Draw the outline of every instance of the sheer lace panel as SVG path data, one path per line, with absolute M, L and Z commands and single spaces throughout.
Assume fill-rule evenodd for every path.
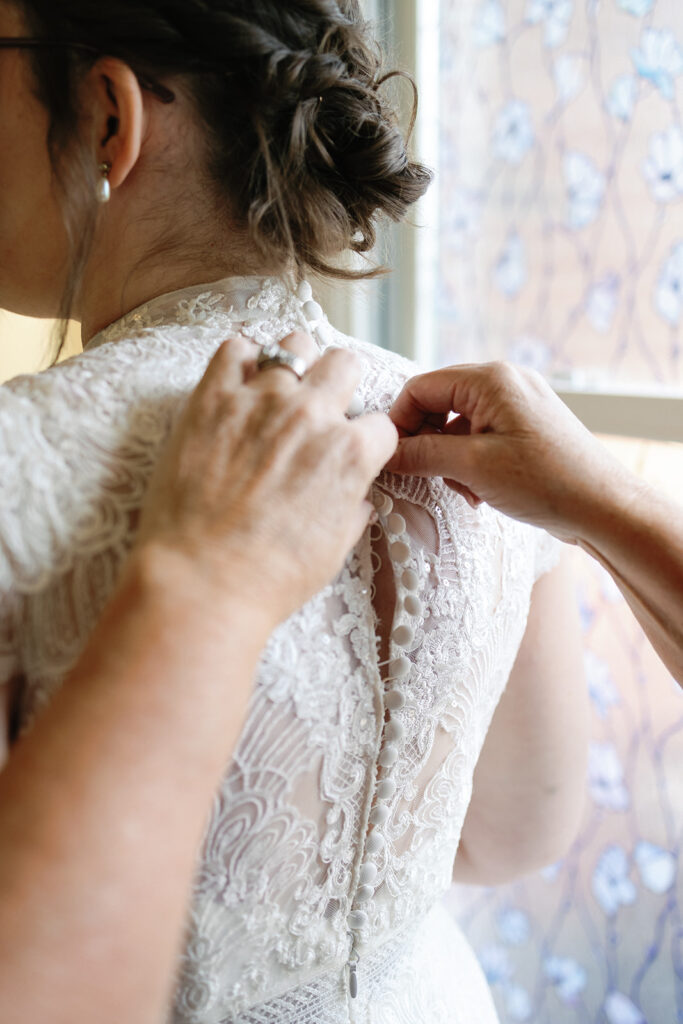
M 447 929 L 434 909 L 449 884 L 478 754 L 523 636 L 533 581 L 555 560 L 555 545 L 537 531 L 511 523 L 485 507 L 475 512 L 442 483 L 383 475 L 373 489 L 381 524 L 365 533 L 335 580 L 274 632 L 262 657 L 241 739 L 217 789 L 198 861 L 171 1019 L 176 1024 L 363 1021 L 368 1024 L 494 1021 L 485 985 L 462 938 Z M 104 331 L 82 355 L 33 378 L 19 378 L 0 389 L 1 494 L 0 513 L 0 657 L 5 670 L 23 673 L 20 722 L 28 730 L 80 654 L 112 590 L 133 538 L 145 489 L 164 440 L 218 345 L 238 331 L 259 344 L 279 340 L 296 327 L 309 328 L 322 350 L 332 343 L 359 353 L 365 370 L 358 395 L 367 410 L 387 409 L 414 367 L 403 359 L 334 332 L 304 284 L 296 291 L 274 279 L 232 279 L 157 298 Z M 229 685 L 229 665 L 216 664 L 216 688 Z

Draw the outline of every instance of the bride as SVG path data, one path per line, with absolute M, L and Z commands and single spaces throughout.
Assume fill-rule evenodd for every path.
M 312 295 L 304 273 L 331 274 L 341 253 L 371 249 L 377 215 L 401 219 L 429 185 L 430 173 L 410 159 L 383 91 L 381 64 L 356 0 L 177 0 L 113 0 L 102 6 L 79 0 L 0 0 L 0 306 L 31 316 L 72 316 L 82 323 L 84 354 L 35 376 L 16 379 L 0 390 L 0 432 L 6 499 L 0 511 L 0 661 L 9 747 L 35 721 L 81 653 L 134 539 L 142 498 L 158 453 L 185 400 L 224 338 L 240 334 L 259 350 L 304 327 L 321 351 L 333 344 L 359 353 L 365 372 L 354 413 L 387 408 L 414 368 L 405 360 L 334 332 Z M 551 538 L 484 508 L 476 510 L 444 483 L 383 474 L 372 491 L 379 519 L 354 549 L 337 579 L 274 632 L 263 655 L 242 736 L 216 793 L 200 852 L 169 1019 L 179 1024 L 493 1023 L 496 1011 L 473 953 L 439 901 L 453 880 L 494 884 L 554 860 L 570 841 L 579 818 L 586 739 L 574 612 Z M 230 665 L 215 664 L 216 687 L 229 685 Z

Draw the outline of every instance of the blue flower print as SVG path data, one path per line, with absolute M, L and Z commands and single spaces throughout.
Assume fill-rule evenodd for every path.
M 553 66 L 553 74 L 559 102 L 566 104 L 575 98 L 581 91 L 585 83 L 585 61 L 580 55 L 572 54 L 563 54 L 558 57 Z
M 531 930 L 528 916 L 518 908 L 506 907 L 498 914 L 496 923 L 499 936 L 504 943 L 511 946 L 521 946 L 529 939 Z
M 634 858 L 642 883 L 649 891 L 660 895 L 670 890 L 673 886 L 676 874 L 676 859 L 671 852 L 645 840 L 641 840 L 637 844 L 634 851 Z
M 476 46 L 480 48 L 484 48 L 504 42 L 506 33 L 505 12 L 501 0 L 483 0 L 477 9 L 473 22 L 473 39 Z
M 612 917 L 617 913 L 621 906 L 632 904 L 636 898 L 636 887 L 628 876 L 629 868 L 627 856 L 623 848 L 615 844 L 607 847 L 603 852 L 593 873 L 592 882 L 592 891 L 597 901 L 607 916 Z
M 584 582 L 580 581 L 576 589 L 576 599 L 580 620 L 581 630 L 583 634 L 587 634 L 594 622 L 597 614 L 596 609 L 593 604 L 591 598 L 587 596 Z
M 605 719 L 611 707 L 619 705 L 621 701 L 619 693 L 613 681 L 608 663 L 599 658 L 593 651 L 586 649 L 584 653 L 584 663 L 590 698 L 597 713 L 601 719 Z
M 646 1018 L 630 999 L 622 993 L 617 991 L 613 991 L 608 994 L 604 1004 L 604 1011 L 608 1024 L 647 1024 Z
M 532 1005 L 530 996 L 526 989 L 519 985 L 514 984 L 508 986 L 505 991 L 505 1004 L 508 1016 L 512 1021 L 519 1022 L 525 1022 L 531 1019 L 532 1011 Z
M 563 866 L 564 861 L 558 861 L 541 869 L 540 874 L 543 879 L 548 883 L 551 884 L 559 879 Z
M 478 957 L 482 968 L 490 985 L 505 985 L 512 979 L 513 971 L 507 949 L 497 945 L 490 945 L 481 950 Z
M 649 13 L 652 9 L 654 4 L 654 0 L 617 0 L 617 6 L 623 11 L 636 17 L 640 17 Z
M 447 228 L 447 235 L 449 247 L 457 252 L 465 251 L 469 243 L 476 235 L 479 229 L 481 214 L 480 204 L 474 193 L 464 189 L 460 189 L 454 194 L 451 204 L 451 215 Z
M 655 307 L 662 318 L 672 326 L 678 326 L 683 310 L 683 242 L 679 242 L 671 250 L 669 255 L 663 264 L 655 288 Z
M 649 185 L 653 199 L 659 203 L 667 203 L 677 200 L 683 193 L 683 134 L 677 126 L 671 126 L 667 131 L 650 137 L 649 154 L 643 166 L 643 173 Z
M 506 356 L 508 360 L 526 368 L 535 370 L 540 373 L 545 373 L 552 360 L 552 351 L 547 343 L 537 338 L 525 335 L 514 338 L 507 348 Z
M 547 48 L 553 49 L 561 45 L 566 38 L 573 11 L 573 0 L 528 0 L 525 19 L 528 23 L 535 24 L 543 23 L 544 29 L 544 43 Z
M 535 143 L 535 138 L 529 106 L 521 101 L 511 100 L 499 113 L 494 125 L 493 136 L 493 148 L 496 155 L 506 162 L 515 165 L 519 165 Z
M 622 604 L 624 598 L 622 593 L 612 576 L 608 573 L 606 569 L 596 563 L 592 568 L 599 580 L 600 586 L 600 592 L 603 599 L 611 605 L 618 605 Z
M 543 964 L 543 969 L 546 976 L 552 983 L 558 996 L 563 1003 L 571 1004 L 575 1002 L 585 987 L 587 979 L 587 972 L 578 962 L 570 958 L 554 957 L 545 957 Z
M 625 811 L 630 805 L 629 795 L 623 780 L 623 769 L 616 750 L 612 744 L 592 742 L 589 748 L 589 759 L 588 768 L 590 793 L 595 804 L 606 809 L 614 811 Z
M 611 329 L 618 304 L 621 282 L 617 274 L 612 273 L 605 276 L 590 288 L 586 301 L 586 314 L 589 321 L 596 331 L 604 334 L 608 333 Z
M 667 101 L 674 100 L 674 80 L 683 73 L 683 53 L 672 31 L 667 29 L 646 29 L 641 36 L 640 48 L 631 50 L 631 56 L 637 72 L 644 79 L 651 82 Z
M 508 298 L 515 298 L 522 289 L 527 280 L 527 272 L 524 245 L 516 231 L 512 230 L 508 236 L 495 268 L 494 275 L 494 280 L 499 290 Z
M 568 200 L 568 221 L 571 228 L 580 229 L 593 223 L 599 215 L 605 191 L 605 178 L 588 156 L 577 152 L 570 152 L 564 157 L 563 168 Z
M 615 79 L 609 92 L 606 103 L 609 113 L 614 117 L 628 123 L 632 118 L 638 94 L 638 81 L 632 74 L 624 74 Z

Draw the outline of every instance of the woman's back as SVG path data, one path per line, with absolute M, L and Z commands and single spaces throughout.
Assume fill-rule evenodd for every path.
M 421 1022 L 495 1019 L 486 989 L 467 946 L 437 905 L 448 886 L 480 749 L 523 637 L 534 579 L 554 562 L 554 547 L 543 534 L 507 521 L 485 508 L 475 512 L 442 483 L 384 476 L 374 490 L 381 521 L 359 543 L 336 580 L 273 634 L 263 658 L 242 738 L 216 795 L 199 864 L 173 1019 L 178 1022 L 348 1020 Z M 194 387 L 220 341 L 238 330 L 260 343 L 280 338 L 318 312 L 304 285 L 296 297 L 278 280 L 233 279 L 156 299 L 103 332 L 85 354 L 38 377 L 17 379 L 0 392 L 0 439 L 5 470 L 0 528 L 0 661 L 6 678 L 20 677 L 15 724 L 26 728 L 78 657 L 105 602 L 134 536 L 137 514 L 156 456 L 184 397 Z M 386 408 L 412 367 L 400 358 L 337 336 L 323 319 L 309 323 L 323 345 L 331 340 L 357 350 L 366 364 L 361 398 L 367 409 Z M 216 666 L 216 688 L 230 685 L 230 665 Z

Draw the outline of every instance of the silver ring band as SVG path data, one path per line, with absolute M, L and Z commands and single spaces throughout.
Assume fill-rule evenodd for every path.
M 263 348 L 257 359 L 257 369 L 260 371 L 273 367 L 290 369 L 301 382 L 308 368 L 305 359 L 290 352 L 279 345 L 274 345 Z

